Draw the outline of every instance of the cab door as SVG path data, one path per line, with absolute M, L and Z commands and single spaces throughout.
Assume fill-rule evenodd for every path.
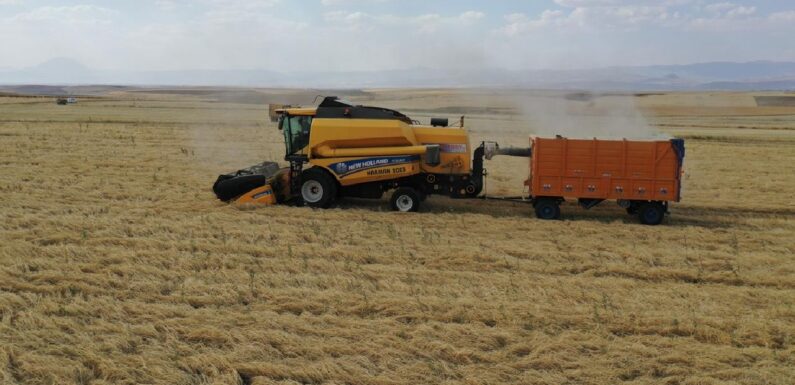
M 300 152 L 308 145 L 311 131 L 312 116 L 300 115 L 292 116 L 285 114 L 280 120 L 279 127 L 283 132 L 285 141 L 286 153 L 287 156 L 296 154 Z

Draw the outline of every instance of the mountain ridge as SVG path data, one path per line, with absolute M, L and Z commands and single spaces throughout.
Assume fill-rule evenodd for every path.
M 413 68 L 377 71 L 316 71 L 284 72 L 260 69 L 224 70 L 195 69 L 181 70 L 99 70 L 90 68 L 75 60 L 67 58 L 55 58 L 28 68 L 0 70 L 0 84 L 10 85 L 33 84 L 75 85 L 95 84 L 145 86 L 159 85 L 168 86 L 211 86 L 345 88 L 384 87 L 510 87 L 564 89 L 623 90 L 795 90 L 795 62 L 766 61 L 736 62 L 725 61 L 670 65 L 618 66 L 578 69 L 510 70 L 492 68 L 480 69 L 451 69 Z

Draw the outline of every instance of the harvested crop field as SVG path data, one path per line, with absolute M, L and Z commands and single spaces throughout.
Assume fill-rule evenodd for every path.
M 419 213 L 392 213 L 385 201 L 347 200 L 331 210 L 288 207 L 235 207 L 217 201 L 209 188 L 217 175 L 265 160 L 282 160 L 283 142 L 265 107 L 242 99 L 258 92 L 272 99 L 275 90 L 246 90 L 243 96 L 181 91 L 170 93 L 115 90 L 70 106 L 56 106 L 53 99 L 0 98 L 0 384 L 619 384 L 793 384 L 795 367 L 795 106 L 757 107 L 754 97 L 768 94 L 706 93 L 619 95 L 567 98 L 564 94 L 473 90 L 375 90 L 353 93 L 350 99 L 401 110 L 425 122 L 429 116 L 466 113 L 473 143 L 486 139 L 522 147 L 532 133 L 548 133 L 542 110 L 569 118 L 580 134 L 588 134 L 588 121 L 610 128 L 618 105 L 622 122 L 648 121 L 647 131 L 687 138 L 683 197 L 661 227 L 642 226 L 615 204 L 606 203 L 587 212 L 573 204 L 563 205 L 564 221 L 535 220 L 529 204 L 431 197 Z M 527 168 L 526 158 L 497 158 L 489 163 L 488 193 L 520 195 Z M 316 92 L 307 92 L 306 105 Z
M 795 107 L 795 96 L 758 96 L 754 99 L 756 99 L 757 105 L 762 106 L 790 107 Z

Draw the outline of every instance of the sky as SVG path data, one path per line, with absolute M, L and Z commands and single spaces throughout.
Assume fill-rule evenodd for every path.
M 474 0 L 145 0 L 130 1 L 90 0 L 58 1 L 34 0 L 0 0 L 0 69 L 28 68 L 54 58 L 71 58 L 93 69 L 124 70 L 257 69 L 280 71 L 374 71 L 415 68 L 454 69 L 569 69 L 662 64 L 683 64 L 712 61 L 795 61 L 795 1 L 649 0 L 540 0 L 536 1 Z

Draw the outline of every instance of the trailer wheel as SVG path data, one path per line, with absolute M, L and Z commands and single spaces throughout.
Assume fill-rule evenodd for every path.
M 657 202 L 651 202 L 641 205 L 638 209 L 638 216 L 642 224 L 649 225 L 656 225 L 660 224 L 663 220 L 665 212 L 665 208 L 661 203 Z
M 327 173 L 321 169 L 316 168 L 312 168 L 303 172 L 301 176 L 302 183 L 301 186 L 301 196 L 305 204 L 314 208 L 328 208 L 335 200 L 337 196 L 337 190 L 336 181 Z
M 556 219 L 560 218 L 561 211 L 560 210 L 559 201 L 555 199 L 539 199 L 534 205 L 537 218 L 548 220 Z
M 396 211 L 405 212 L 415 212 L 419 209 L 421 198 L 418 192 L 414 189 L 410 187 L 399 187 L 394 192 L 390 200 L 391 208 Z

